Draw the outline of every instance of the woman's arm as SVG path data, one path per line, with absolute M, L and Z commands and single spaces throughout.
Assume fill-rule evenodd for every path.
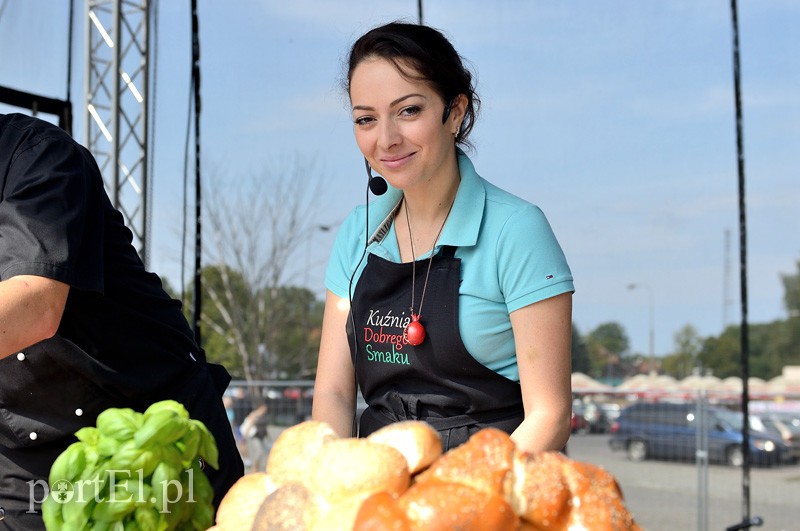
M 4 358 L 54 335 L 59 328 L 70 286 L 61 282 L 42 277 L 30 275 L 19 275 L 0 282 L 0 359 Z
M 534 452 L 548 450 L 561 450 L 566 444 L 570 434 L 571 397 L 571 333 L 572 293 L 564 293 L 519 309 L 510 314 L 515 341 L 525 415 L 524 421 L 514 432 L 511 437 L 520 449 Z
M 349 302 L 328 290 L 323 319 L 320 347 L 312 408 L 312 419 L 326 422 L 332 426 L 336 433 L 343 437 L 353 436 L 353 423 L 355 411 L 356 389 L 354 370 L 345 328 L 349 313 Z

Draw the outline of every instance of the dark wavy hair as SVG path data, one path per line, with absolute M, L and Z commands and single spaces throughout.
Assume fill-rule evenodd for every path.
M 467 99 L 465 114 L 456 139 L 457 143 L 465 147 L 471 147 L 468 137 L 473 127 L 480 105 L 480 100 L 475 90 L 472 73 L 464 66 L 462 58 L 449 41 L 439 30 L 423 25 L 400 22 L 391 22 L 368 31 L 355 42 L 350 50 L 345 91 L 350 94 L 350 84 L 354 70 L 362 61 L 372 58 L 381 58 L 392 62 L 401 74 L 409 79 L 426 81 L 439 94 L 446 106 L 459 94 L 465 95 Z

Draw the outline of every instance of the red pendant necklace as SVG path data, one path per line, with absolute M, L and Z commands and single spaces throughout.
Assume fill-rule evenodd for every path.
M 405 341 L 413 346 L 418 346 L 423 342 L 426 336 L 426 331 L 424 326 L 421 322 L 421 312 L 423 304 L 430 271 L 433 260 L 433 253 L 437 242 L 453 206 L 454 201 L 453 199 L 442 223 L 431 248 L 431 254 L 426 273 L 418 312 L 414 311 L 415 300 L 416 260 L 407 204 L 405 206 L 405 213 L 406 217 L 412 256 L 412 294 L 410 312 L 411 321 L 406 325 L 403 334 Z

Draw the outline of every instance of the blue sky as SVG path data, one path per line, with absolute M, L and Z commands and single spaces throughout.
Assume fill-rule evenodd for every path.
M 473 134 L 475 167 L 486 179 L 539 205 L 547 215 L 567 255 L 575 277 L 574 321 L 582 333 L 611 320 L 626 328 L 633 351 L 648 353 L 649 295 L 654 299 L 655 354 L 671 352 L 674 332 L 690 323 L 703 335 L 718 335 L 725 324 L 739 323 L 739 237 L 730 4 L 727 0 L 648 2 L 637 0 L 514 1 L 428 0 L 423 3 L 425 22 L 444 31 L 475 70 L 483 106 Z M 299 156 L 316 159 L 325 197 L 313 223 L 337 223 L 364 197 L 363 163 L 354 142 L 346 99 L 340 88 L 343 61 L 351 41 L 370 27 L 397 18 L 417 21 L 416 0 L 199 1 L 204 167 L 223 168 L 229 178 L 241 178 L 276 160 Z M 739 2 L 748 235 L 748 290 L 750 323 L 786 318 L 780 275 L 795 273 L 800 254 L 800 40 L 800 3 L 790 0 L 747 0 Z M 152 196 L 151 268 L 178 286 L 180 279 L 180 199 L 191 53 L 189 1 L 160 1 L 155 154 Z M 66 95 L 68 1 L 8 0 L 0 5 L 0 85 L 60 98 Z M 300 268 L 310 265 L 309 286 L 322 297 L 324 265 L 333 234 L 315 234 L 310 263 L 303 245 L 294 256 Z M 76 105 L 76 132 L 81 132 L 83 29 L 79 15 L 74 42 L 73 99 Z M 730 235 L 730 252 L 725 255 L 726 230 Z M 631 282 L 645 287 L 628 291 Z

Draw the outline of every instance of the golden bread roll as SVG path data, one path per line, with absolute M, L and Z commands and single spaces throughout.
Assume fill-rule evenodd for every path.
M 328 442 L 338 438 L 330 424 L 318 421 L 306 421 L 283 430 L 275 441 L 268 455 L 266 470 L 277 485 L 294 482 L 303 483 L 308 473 L 307 466 L 311 457 L 324 445 Z
M 348 531 L 353 530 L 370 531 L 411 531 L 411 524 L 404 512 L 398 506 L 396 497 L 385 491 L 369 494 L 358 494 L 339 500 L 332 504 L 325 504 L 325 510 L 318 513 L 310 531 Z
M 361 504 L 353 526 L 353 531 L 411 531 L 411 523 L 406 514 L 400 507 L 396 498 L 387 492 L 380 492 L 370 496 Z
M 387 425 L 369 435 L 367 439 L 371 441 L 392 446 L 401 452 L 407 460 L 409 471 L 412 475 L 426 468 L 442 454 L 442 446 L 439 434 L 428 424 L 422 421 L 408 420 Z
M 593 531 L 639 531 L 640 527 L 636 523 L 624 503 L 621 489 L 613 476 L 601 467 L 588 463 L 571 460 L 566 460 L 562 469 L 566 482 L 571 494 L 571 509 L 567 523 L 567 529 L 589 529 Z
M 385 491 L 397 496 L 408 488 L 410 481 L 410 475 L 405 457 L 395 448 L 363 439 L 348 438 L 332 440 L 318 449 L 308 462 L 308 471 L 303 483 L 330 503 L 334 503 L 358 494 L 364 497 L 376 492 Z
M 221 501 L 216 514 L 216 527 L 221 531 L 237 531 L 251 528 L 256 515 L 263 501 L 276 490 L 276 486 L 267 473 L 259 472 L 244 475 L 232 485 Z
M 511 468 L 515 445 L 507 433 L 495 428 L 485 428 L 471 436 L 467 442 L 448 451 L 417 476 L 416 482 L 441 481 L 463 483 L 490 495 L 503 495 L 504 478 Z
M 430 481 L 425 483 L 414 483 L 398 500 L 398 504 L 408 517 L 412 524 L 412 530 L 427 531 L 509 531 L 518 529 L 520 524 L 519 518 L 505 499 L 498 495 L 491 495 L 461 483 L 436 481 Z
M 281 486 L 264 499 L 255 516 L 251 528 L 246 528 L 255 531 L 293 531 L 310 529 L 313 522 L 320 510 L 320 499 L 300 483 L 288 483 Z
M 356 530 L 360 531 L 485 530 L 544 530 L 641 531 L 626 507 L 617 480 L 602 467 L 572 460 L 557 452 L 520 452 L 505 432 L 490 427 L 479 431 L 464 444 L 442 455 L 437 433 L 428 425 L 414 420 L 381 428 L 366 439 L 338 438 L 327 423 L 308 421 L 285 430 L 277 440 L 268 460 L 267 473 L 248 474 L 235 483 L 223 499 L 217 512 L 215 531 L 286 529 L 314 531 Z
M 548 530 L 566 529 L 566 523 L 571 507 L 570 502 L 571 494 L 562 471 L 562 467 L 568 459 L 558 452 L 527 453 L 515 451 L 511 473 L 507 475 L 504 486 L 505 496 L 517 514 L 527 523 L 533 524 L 533 529 Z
M 363 502 L 366 495 L 361 494 L 357 494 L 346 498 L 339 499 L 333 503 L 323 502 L 321 509 L 315 516 L 313 524 L 309 527 L 309 531 L 348 531 L 353 529 L 356 516 Z

